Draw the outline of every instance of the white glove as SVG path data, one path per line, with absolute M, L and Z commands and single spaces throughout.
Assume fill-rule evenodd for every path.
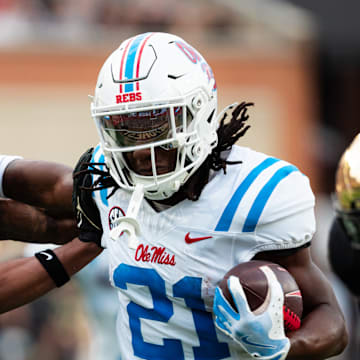
M 250 310 L 244 291 L 237 277 L 231 275 L 228 280 L 228 286 L 238 312 L 235 311 L 225 298 L 220 287 L 215 288 L 215 293 L 213 310 L 216 317 L 215 322 L 216 326 L 240 344 L 244 350 L 256 359 L 267 360 L 282 360 L 286 358 L 290 348 L 290 341 L 285 335 L 283 320 L 283 308 L 284 296 L 281 286 L 272 270 L 266 266 L 262 266 L 261 269 L 264 273 L 269 283 L 269 289 L 265 302 L 268 301 L 268 305 L 263 313 L 256 315 Z

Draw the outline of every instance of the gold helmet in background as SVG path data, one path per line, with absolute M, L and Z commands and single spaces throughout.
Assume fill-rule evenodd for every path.
M 343 154 L 338 165 L 336 176 L 336 203 L 335 207 L 340 220 L 347 234 L 351 241 L 352 246 L 360 249 L 360 132 L 354 139 L 350 145 Z

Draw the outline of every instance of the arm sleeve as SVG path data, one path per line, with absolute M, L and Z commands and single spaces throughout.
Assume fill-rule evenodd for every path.
M 3 190 L 3 176 L 8 165 L 13 161 L 17 159 L 21 159 L 22 158 L 18 156 L 14 156 L 0 155 L 0 198 L 4 198 L 6 197 Z
M 360 282 L 358 276 L 360 272 L 360 250 L 352 248 L 346 234 L 339 221 L 335 218 L 332 225 L 329 236 L 329 261 L 333 271 L 338 276 L 354 295 L 360 296 Z
M 299 172 L 295 172 L 283 180 L 278 185 L 272 194 L 264 210 L 259 228 L 256 234 L 256 238 L 259 245 L 258 251 L 277 250 L 282 250 L 295 248 L 299 248 L 310 242 L 316 229 L 314 209 L 315 199 L 308 178 Z

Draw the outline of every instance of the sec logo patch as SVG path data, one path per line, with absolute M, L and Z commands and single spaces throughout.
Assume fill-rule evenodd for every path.
M 109 212 L 108 219 L 109 229 L 111 230 L 117 226 L 118 226 L 119 222 L 119 218 L 120 219 L 125 216 L 125 212 L 119 207 L 117 206 L 115 206 L 111 208 Z

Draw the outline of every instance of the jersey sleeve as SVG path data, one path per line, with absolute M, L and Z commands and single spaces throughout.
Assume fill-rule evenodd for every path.
M 3 176 L 6 169 L 9 164 L 13 161 L 17 159 L 21 159 L 21 157 L 19 156 L 14 156 L 0 155 L 0 198 L 4 198 L 6 197 L 3 191 L 3 184 L 2 186 L 3 180 Z
M 257 244 L 257 252 L 269 250 L 278 250 L 296 248 L 300 247 L 311 241 L 316 228 L 314 211 L 315 199 L 309 183 L 309 179 L 299 171 L 294 171 L 279 182 L 270 197 L 261 215 L 260 220 L 255 232 Z

